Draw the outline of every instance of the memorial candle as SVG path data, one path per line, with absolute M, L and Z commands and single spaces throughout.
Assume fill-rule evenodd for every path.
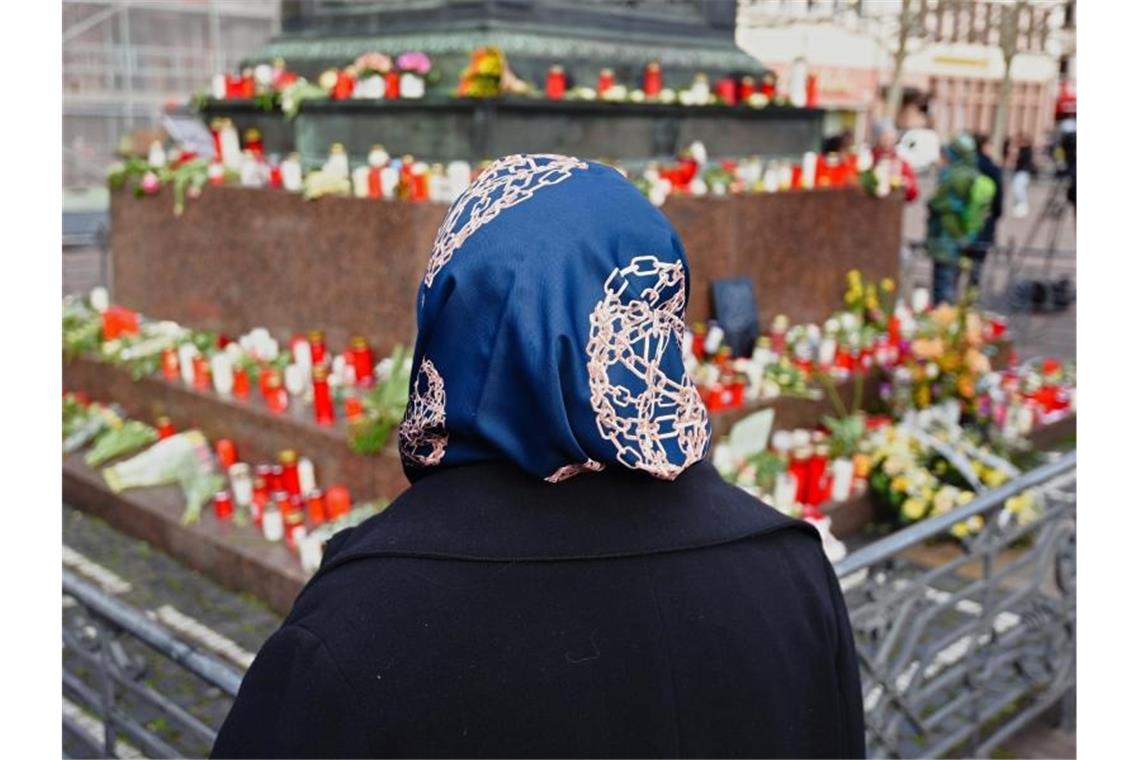
M 280 541 L 284 535 L 284 523 L 280 508 L 275 500 L 270 500 L 265 506 L 261 519 L 261 526 L 265 539 L 271 542 Z
M 237 456 L 236 447 L 233 441 L 227 438 L 221 438 L 216 441 L 215 446 L 215 452 L 220 465 L 222 469 L 227 470 L 237 462 Z
M 307 514 L 308 520 L 315 525 L 319 525 L 325 522 L 327 518 L 324 495 L 319 489 L 314 489 L 308 493 L 306 498 Z
M 354 336 L 351 341 L 351 356 L 357 384 L 368 386 L 373 383 L 374 365 L 373 354 L 366 338 L 362 336 Z
M 646 65 L 644 72 L 642 89 L 646 97 L 656 97 L 660 94 L 662 87 L 662 74 L 660 65 L 656 62 L 651 62 Z
M 215 392 L 223 396 L 229 396 L 233 392 L 234 384 L 234 370 L 232 361 L 228 353 L 218 352 L 210 359 L 210 368 Z
M 351 508 L 351 498 L 348 489 L 343 486 L 338 485 L 329 488 L 325 495 L 326 518 L 331 521 L 336 520 L 348 514 Z
M 240 399 L 244 399 L 248 398 L 250 390 L 249 376 L 247 370 L 241 366 L 236 366 L 233 371 L 233 395 Z
M 283 413 L 287 410 L 289 403 L 288 395 L 286 391 L 282 386 L 281 378 L 278 372 L 271 368 L 266 370 L 264 374 L 266 375 L 265 384 L 266 391 L 265 396 L 266 403 L 270 410 L 277 414 Z
M 829 450 L 826 444 L 817 444 L 812 451 L 808 463 L 808 485 L 805 503 L 815 505 L 822 503 L 826 497 L 826 492 L 824 486 L 824 476 L 828 459 Z
M 173 424 L 170 418 L 165 416 L 157 417 L 156 426 L 158 438 L 160 440 L 168 438 L 175 434 L 175 430 Z
M 253 500 L 253 481 L 248 464 L 243 462 L 235 462 L 229 466 L 227 471 L 235 503 L 240 508 L 249 508 Z
M 350 66 L 337 72 L 336 81 L 332 94 L 332 99 L 350 99 L 352 95 L 356 80 L 354 67 Z
M 356 421 L 363 417 L 363 405 L 360 397 L 354 394 L 344 396 L 344 408 L 346 420 L 351 423 Z
M 598 75 L 597 86 L 597 94 L 600 96 L 605 94 L 614 84 L 614 73 L 612 69 L 608 68 L 603 68 Z
M 313 383 L 313 402 L 315 419 L 318 424 L 329 425 L 333 424 L 335 416 L 328 380 L 328 369 L 323 365 L 314 366 L 312 373 Z
M 191 359 L 192 377 L 192 384 L 196 389 L 204 390 L 210 387 L 211 381 L 209 363 L 202 355 L 198 354 Z
M 546 77 L 546 95 L 549 99 L 558 100 L 562 99 L 565 93 L 565 86 L 566 82 L 565 73 L 562 66 L 558 65 L 553 65 L 548 70 Z
M 299 489 L 302 494 L 305 494 L 316 489 L 315 469 L 311 460 L 306 457 L 299 457 L 297 464 L 297 472 Z
M 741 80 L 739 93 L 741 101 L 747 102 L 750 97 L 756 92 L 756 88 L 755 79 L 750 76 L 744 76 Z
M 855 468 L 852 460 L 844 457 L 839 457 L 832 462 L 832 472 L 833 476 L 831 486 L 830 497 L 833 501 L 840 502 L 846 501 L 850 498 Z
M 214 513 L 217 519 L 222 520 L 228 520 L 232 518 L 234 508 L 234 504 L 230 494 L 226 491 L 220 491 L 215 494 L 213 498 L 213 503 Z
M 287 191 L 292 192 L 300 192 L 303 188 L 303 184 L 302 167 L 299 154 L 294 152 L 290 154 L 285 160 L 281 162 L 281 179 L 283 188 Z
M 310 347 L 311 364 L 314 366 L 325 363 L 327 358 L 327 351 L 324 338 L 324 334 L 319 330 L 313 330 L 308 333 L 308 340 Z
M 810 446 L 804 446 L 793 450 L 788 472 L 796 478 L 796 489 L 795 502 L 802 504 L 807 503 L 810 484 L 810 463 L 812 456 L 812 450 Z
M 177 348 L 172 347 L 168 347 L 163 349 L 161 362 L 163 375 L 166 380 L 173 381 L 180 378 L 180 371 Z
M 385 74 L 385 98 L 390 99 L 396 99 L 400 97 L 400 73 L 395 70 L 391 70 Z
M 281 468 L 281 488 L 287 493 L 293 496 L 300 495 L 302 491 L 298 474 L 298 459 L 296 451 L 290 449 L 279 451 L 278 457 L 278 461 Z

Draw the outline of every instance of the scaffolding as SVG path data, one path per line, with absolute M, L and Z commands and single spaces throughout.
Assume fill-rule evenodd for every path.
M 122 137 L 136 129 L 157 128 L 166 105 L 187 102 L 192 93 L 207 87 L 213 74 L 232 69 L 280 30 L 280 2 L 276 0 L 63 0 L 63 187 L 102 185 L 108 163 L 112 161 Z

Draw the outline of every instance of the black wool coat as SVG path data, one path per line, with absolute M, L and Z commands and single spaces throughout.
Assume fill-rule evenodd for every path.
M 864 729 L 859 675 L 844 601 L 815 529 L 780 514 L 724 481 L 703 461 L 669 483 L 616 467 L 551 485 L 499 462 L 446 469 L 418 481 L 381 514 L 331 539 L 321 569 L 302 592 L 281 628 L 265 643 L 247 675 L 212 752 L 215 757 L 642 757 L 863 757 Z

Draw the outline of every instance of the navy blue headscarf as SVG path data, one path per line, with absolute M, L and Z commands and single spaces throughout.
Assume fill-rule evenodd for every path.
M 410 481 L 441 467 L 504 459 L 539 477 L 555 483 L 577 474 L 619 465 L 670 480 L 706 455 L 710 436 L 707 412 L 683 365 L 682 342 L 689 269 L 682 245 L 670 222 L 613 168 L 560 155 L 539 154 L 506 156 L 489 166 L 453 204 L 438 233 L 418 298 L 418 327 L 408 406 L 399 433 L 400 452 Z

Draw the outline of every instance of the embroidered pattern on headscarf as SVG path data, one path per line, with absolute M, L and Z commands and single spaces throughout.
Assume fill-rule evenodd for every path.
M 552 186 L 566 180 L 574 169 L 586 170 L 588 164 L 576 158 L 553 154 L 507 155 L 488 166 L 454 203 L 437 233 L 423 282 L 430 289 L 435 277 L 470 236 L 505 210 L 530 198 L 541 188 Z M 456 229 L 465 213 L 468 218 Z
M 443 379 L 430 360 L 425 358 L 421 364 L 404 417 L 399 429 L 399 445 L 402 456 L 410 461 L 426 467 L 438 464 L 443 458 L 448 439 L 444 426 L 445 420 L 446 396 Z
M 585 462 L 565 465 L 561 467 L 544 479 L 550 483 L 558 483 L 573 477 L 587 471 L 597 472 L 603 470 L 605 466 L 604 464 L 588 458 Z
M 604 286 L 605 293 L 590 315 L 590 335 L 587 350 L 590 397 L 600 435 L 615 446 L 619 462 L 669 481 L 703 457 L 708 443 L 708 412 L 687 372 L 678 380 L 670 377 L 660 364 L 670 346 L 680 350 L 684 328 L 685 278 L 683 262 L 663 262 L 651 254 L 633 258 L 627 267 L 613 269 Z M 633 280 L 649 283 L 640 293 L 626 293 L 636 286 Z M 684 461 L 671 460 L 670 447 L 680 454 Z M 632 375 L 634 388 L 623 384 Z

